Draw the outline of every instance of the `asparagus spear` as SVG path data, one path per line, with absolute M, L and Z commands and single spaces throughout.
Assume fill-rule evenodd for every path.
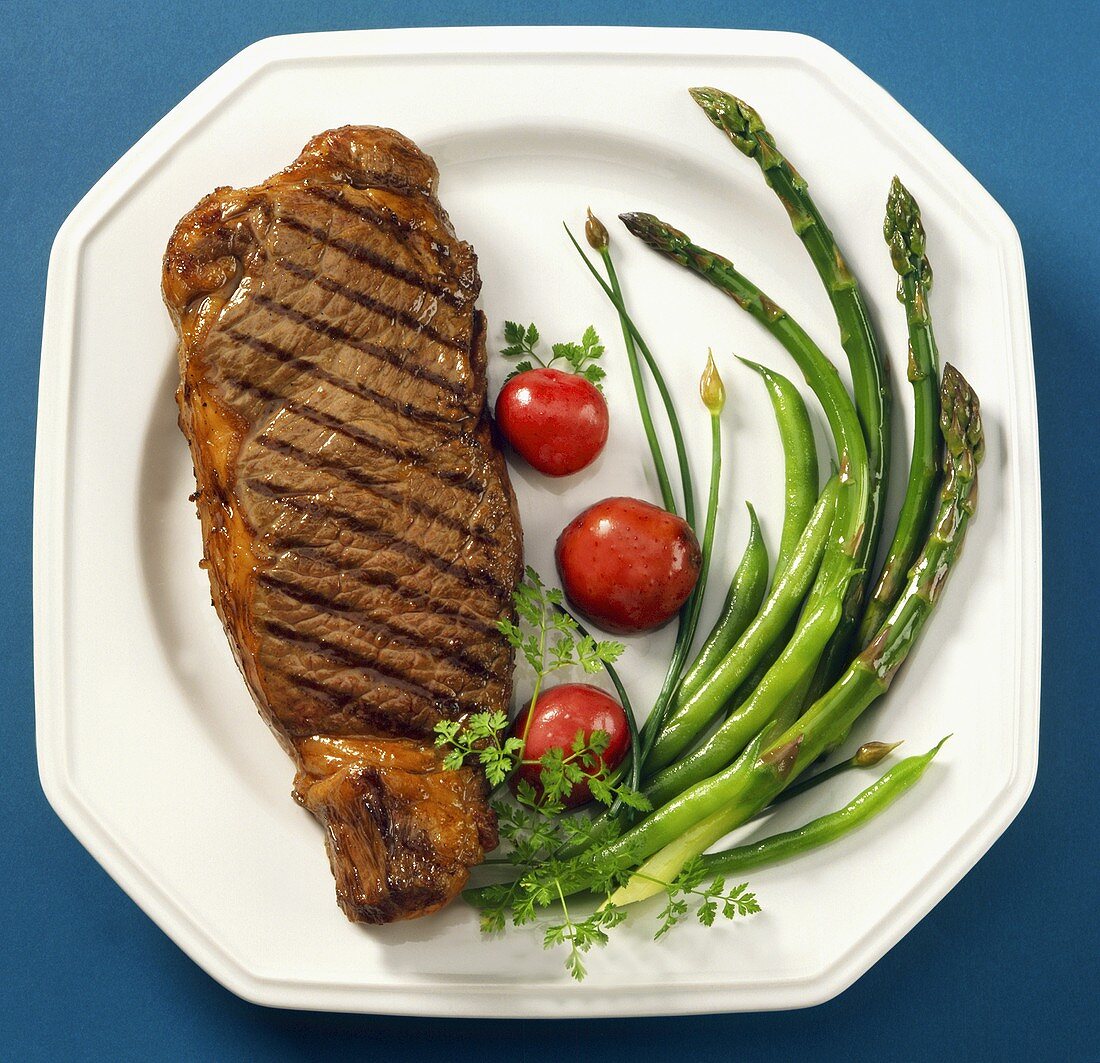
M 689 91 L 711 122 L 724 133 L 737 149 L 758 163 L 767 182 L 783 204 L 820 277 L 835 312 L 842 344 L 850 365 L 858 412 L 866 434 L 872 487 L 858 562 L 864 573 L 876 555 L 889 472 L 890 431 L 889 426 L 890 391 L 888 375 L 857 280 L 849 270 L 834 237 L 813 200 L 804 180 L 782 153 L 757 112 L 745 102 L 715 88 L 694 88 Z M 862 575 L 852 582 L 843 618 L 823 662 L 815 686 L 822 688 L 830 684 L 846 662 L 850 645 L 863 611 L 868 576 Z
M 727 259 L 693 243 L 687 235 L 650 214 L 634 213 L 619 216 L 629 230 L 653 249 L 692 270 L 731 297 L 740 306 L 762 323 L 788 349 L 823 407 L 835 441 L 840 462 L 840 483 L 834 532 L 818 578 L 835 598 L 846 604 L 851 586 L 860 580 L 860 553 L 871 490 L 866 445 L 855 408 L 834 366 L 795 320 L 743 275 Z M 689 699 L 676 701 L 647 765 L 659 769 L 671 763 L 699 734 L 734 693 L 728 678 L 735 671 L 731 657 L 729 668 L 719 667 Z M 816 635 L 824 629 L 818 624 Z
M 935 502 L 935 490 L 942 442 L 937 423 L 936 397 L 938 374 L 938 356 L 927 299 L 932 283 L 932 271 L 925 253 L 925 238 L 919 205 L 895 175 L 887 201 L 884 234 L 898 278 L 897 297 L 905 307 L 909 338 L 908 376 L 914 390 L 914 436 L 907 489 L 892 543 L 858 631 L 858 646 L 866 645 L 895 601 L 927 527 Z
M 669 839 L 610 900 L 617 905 L 639 901 L 659 890 L 652 880 L 672 881 L 686 861 L 701 853 L 768 804 L 847 731 L 864 710 L 888 689 L 939 599 L 960 552 L 978 501 L 977 470 L 985 450 L 978 398 L 959 372 L 949 364 L 942 375 L 940 426 L 945 439 L 944 472 L 935 521 L 904 590 L 873 639 L 838 680 L 793 726 L 776 739 L 766 740 L 764 750 L 747 769 L 742 759 L 721 774 L 729 778 L 730 786 L 716 786 L 719 776 L 696 787 L 709 797 L 706 802 L 692 801 L 692 790 L 655 812 L 615 844 L 636 857 L 638 848 L 631 849 L 631 834 L 661 819 L 663 831 L 650 830 L 645 848 L 652 852 L 653 841 L 660 835 Z

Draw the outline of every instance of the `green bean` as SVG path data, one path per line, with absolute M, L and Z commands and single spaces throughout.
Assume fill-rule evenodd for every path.
M 668 720 L 659 736 L 647 765 L 656 769 L 665 767 L 678 757 L 697 735 L 718 713 L 793 618 L 821 565 L 834 523 L 839 480 L 835 475 L 826 485 L 789 565 L 757 615 L 728 654 L 692 696 L 685 700 Z
M 778 721 L 784 729 L 797 719 L 803 699 L 815 673 L 816 664 L 839 620 L 842 604 L 834 593 L 829 573 L 821 568 L 794 633 L 774 663 L 752 689 L 745 700 L 697 750 L 673 763 L 648 783 L 645 792 L 653 804 L 659 804 L 725 767 L 742 751 L 756 733 L 771 721 Z
M 854 405 L 835 367 L 797 322 L 722 256 L 693 243 L 687 235 L 650 214 L 634 213 L 619 215 L 629 230 L 653 249 L 706 279 L 764 325 L 787 349 L 822 405 L 835 441 L 840 464 L 837 533 L 832 536 L 821 566 L 828 576 L 827 583 L 843 604 L 842 616 L 846 616 L 854 594 L 862 598 L 864 564 L 861 558 L 872 487 L 866 441 Z M 737 691 L 718 680 L 716 671 L 689 702 L 676 700 L 655 750 L 660 750 L 651 766 L 664 767 L 689 746 Z M 666 733 L 675 727 L 679 733 L 672 739 Z M 784 629 L 783 625 L 774 634 L 771 646 Z M 705 704 L 696 704 L 706 694 Z M 712 682 L 719 688 L 707 690 Z M 679 719 L 687 714 L 691 722 Z
M 811 821 L 801 827 L 716 853 L 702 856 L 701 861 L 706 876 L 738 874 L 755 868 L 789 859 L 843 838 L 883 811 L 918 782 L 947 739 L 947 737 L 926 753 L 905 758 L 887 771 L 875 782 L 840 809 Z
M 901 742 L 887 743 L 873 741 L 861 745 L 853 756 L 843 761 L 809 776 L 801 778 L 795 783 L 783 790 L 761 814 L 766 814 L 777 806 L 814 788 L 839 775 L 854 769 L 860 769 L 875 766 L 901 744 Z
M 818 463 L 813 431 L 803 400 L 794 385 L 786 378 L 763 366 L 742 358 L 742 362 L 759 373 L 768 388 L 782 441 L 785 463 L 785 511 L 779 554 L 774 578 L 779 578 L 784 571 L 816 501 L 818 490 Z M 760 683 L 794 633 L 798 621 L 794 621 L 775 641 L 730 701 L 730 705 L 740 705 Z M 677 692 L 677 702 L 681 703 L 693 694 L 706 674 L 699 676 L 690 687 L 684 680 Z M 707 665 L 710 671 L 716 666 L 716 660 Z
M 749 538 L 740 562 L 735 571 L 721 612 L 710 634 L 690 667 L 684 674 L 677 693 L 679 697 L 688 698 L 702 683 L 734 645 L 759 610 L 768 587 L 769 567 L 767 548 L 763 538 L 756 513 L 751 503 L 746 503 L 749 512 L 750 526 Z
M 785 469 L 785 508 L 779 555 L 777 559 L 775 578 L 781 576 L 813 508 L 818 493 L 818 461 L 812 426 L 802 398 L 792 381 L 769 369 L 741 357 L 742 362 L 762 375 L 769 392 L 784 449 Z M 798 623 L 795 619 L 775 641 L 729 702 L 731 706 L 741 705 L 760 684 L 796 631 Z M 684 700 L 694 691 L 685 691 L 683 682 L 677 693 L 678 702 Z
M 863 712 L 889 689 L 941 597 L 948 578 L 957 561 L 977 505 L 977 471 L 984 453 L 984 439 L 978 398 L 960 373 L 949 364 L 943 371 L 940 426 L 945 438 L 944 467 L 937 513 L 920 555 L 910 570 L 907 585 L 871 643 L 852 662 L 841 677 L 785 733 L 764 743 L 764 750 L 747 770 L 743 767 L 746 753 L 730 768 L 686 791 L 667 806 L 677 808 L 676 825 L 685 828 L 680 836 L 647 859 L 634 877 L 611 898 L 615 904 L 632 903 L 655 893 L 654 880 L 672 881 L 686 862 L 701 853 L 773 801 L 848 730 Z M 632 830 L 621 840 L 628 845 Z M 715 800 L 716 788 L 724 801 Z
M 768 391 L 779 430 L 784 453 L 785 469 L 785 510 L 779 550 L 776 563 L 775 579 L 779 578 L 785 569 L 815 505 L 819 493 L 818 459 L 813 430 L 805 404 L 797 388 L 789 379 L 764 366 L 741 357 L 741 362 L 761 376 Z

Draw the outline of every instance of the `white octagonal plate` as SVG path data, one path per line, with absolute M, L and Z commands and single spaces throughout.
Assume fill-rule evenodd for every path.
M 51 258 L 44 328 L 35 506 L 35 653 L 40 773 L 49 800 L 77 836 L 150 916 L 213 976 L 247 999 L 283 1006 L 393 1013 L 555 1016 L 679 1013 L 807 1006 L 835 995 L 868 969 L 971 868 L 1025 802 L 1036 769 L 1040 635 L 1039 483 L 1035 404 L 1024 272 L 1018 237 L 1000 207 L 941 145 L 881 89 L 830 48 L 802 36 L 752 32 L 545 28 L 362 32 L 276 38 L 249 48 L 205 82 L 138 143 L 89 193 L 60 230 Z M 888 180 L 898 172 L 922 202 L 937 279 L 933 302 L 941 348 L 981 393 L 989 435 L 979 517 L 952 585 L 894 691 L 860 723 L 852 740 L 905 738 L 914 752 L 955 733 L 919 787 L 881 819 L 840 844 L 751 876 L 765 913 L 708 931 L 689 925 L 655 944 L 649 908 L 592 957 L 588 982 L 575 986 L 529 931 L 485 941 L 463 903 L 427 920 L 370 930 L 348 924 L 337 908 L 319 829 L 288 797 L 292 768 L 255 713 L 208 600 L 186 448 L 175 424 L 175 340 L 159 296 L 160 258 L 174 222 L 215 185 L 255 183 L 286 165 L 314 132 L 348 122 L 396 126 L 437 158 L 442 198 L 460 234 L 478 249 L 494 349 L 505 317 L 537 321 L 548 337 L 571 338 L 593 321 L 607 340 L 612 439 L 600 462 L 572 482 L 551 484 L 520 468 L 515 475 L 533 565 L 552 573 L 551 543 L 570 515 L 605 494 L 654 495 L 615 323 L 560 230 L 589 205 L 610 221 L 622 210 L 654 210 L 733 258 L 842 360 L 828 303 L 784 213 L 753 167 L 710 127 L 685 93 L 691 84 L 719 84 L 752 101 L 807 178 L 863 284 L 890 355 L 897 398 L 897 468 L 904 466 L 911 400 L 905 377 L 905 328 L 880 227 Z M 708 345 L 719 355 L 731 397 L 724 426 L 728 457 L 716 582 L 734 565 L 748 527 L 741 499 L 755 502 L 774 550 L 782 509 L 781 452 L 760 381 L 729 358 L 733 350 L 793 371 L 782 350 L 730 302 L 644 249 L 615 226 L 621 273 L 652 346 L 667 363 L 701 482 L 705 482 L 706 431 L 694 384 Z M 668 632 L 633 641 L 623 665 L 639 705 L 656 691 Z M 867 782 L 852 778 L 781 813 L 783 825 L 836 804 Z M 897 510 L 904 474 L 897 474 L 890 504 Z

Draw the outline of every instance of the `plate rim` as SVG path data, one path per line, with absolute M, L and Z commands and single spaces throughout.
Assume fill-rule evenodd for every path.
M 463 1014 L 481 1017 L 607 1017 L 789 1009 L 821 1004 L 847 989 L 918 923 L 983 856 L 1021 810 L 1033 787 L 1037 769 L 1041 666 L 1041 499 L 1035 381 L 1023 254 L 1018 232 L 1002 207 L 943 145 L 877 83 L 835 49 L 811 36 L 783 31 L 630 27 L 546 26 L 425 28 L 341 31 L 273 36 L 248 46 L 212 73 L 133 145 L 82 198 L 58 230 L 49 259 L 42 340 L 33 504 L 33 616 L 36 735 L 40 781 L 49 803 L 68 828 L 121 887 L 191 959 L 237 996 L 258 1004 L 301 1009 L 429 1016 Z M 541 984 L 534 1002 L 505 984 L 426 982 L 369 986 L 310 982 L 264 976 L 223 947 L 116 841 L 74 789 L 67 765 L 64 719 L 64 614 L 70 382 L 81 248 L 114 204 L 221 102 L 271 65 L 311 59 L 438 54 L 491 55 L 502 53 L 625 56 L 719 57 L 733 54 L 800 59 L 810 65 L 868 117 L 884 116 L 939 157 L 949 181 L 964 180 L 979 196 L 1002 258 L 1007 291 L 1015 295 L 1005 312 L 1013 347 L 1032 356 L 1010 362 L 1010 405 L 1018 432 L 1011 437 L 1018 489 L 1016 551 L 1023 575 L 1017 584 L 1017 738 L 1013 773 L 997 799 L 997 812 L 931 875 L 915 885 L 905 902 L 824 971 L 769 984 L 764 988 L 682 984 L 641 986 Z

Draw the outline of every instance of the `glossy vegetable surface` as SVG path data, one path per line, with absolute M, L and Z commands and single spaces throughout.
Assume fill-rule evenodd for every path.
M 936 518 L 900 597 L 870 644 L 854 660 L 834 685 L 793 725 L 777 737 L 767 728 L 733 765 L 677 797 L 607 848 L 637 855 L 631 835 L 646 826 L 646 847 L 662 836 L 671 835 L 668 843 L 641 866 L 640 873 L 612 898 L 616 904 L 632 903 L 654 894 L 653 880 L 671 880 L 685 863 L 701 853 L 768 804 L 843 736 L 866 709 L 887 691 L 941 597 L 949 575 L 955 565 L 978 502 L 977 471 L 985 451 L 979 400 L 960 373 L 948 364 L 943 373 L 940 426 L 945 438 L 942 482 Z
M 592 775 L 604 768 L 610 771 L 618 766 L 627 755 L 631 740 L 627 716 L 622 706 L 605 692 L 589 684 L 574 683 L 556 686 L 541 692 L 532 710 L 525 709 L 514 723 L 514 734 L 526 737 L 520 766 L 514 780 L 526 780 L 538 791 L 540 786 L 541 760 L 547 754 L 560 749 L 565 759 L 569 757 L 580 734 L 584 743 L 590 743 L 594 732 L 604 732 L 609 740 L 595 763 L 582 767 L 586 774 Z M 576 782 L 562 802 L 569 807 L 587 803 L 591 796 L 587 782 Z
M 833 433 L 839 464 L 836 522 L 818 577 L 820 595 L 838 600 L 844 605 L 839 614 L 844 617 L 856 590 L 862 587 L 864 566 L 858 557 L 864 540 L 872 487 L 866 441 L 855 408 L 836 369 L 801 326 L 724 257 L 693 243 L 687 235 L 650 214 L 632 213 L 619 215 L 628 229 L 657 252 L 685 266 L 725 293 L 769 330 L 781 342 L 798 365 L 821 404 Z M 668 765 L 693 742 L 713 719 L 715 712 L 737 694 L 726 685 L 731 668 L 715 672 L 689 703 L 676 702 L 655 748 L 654 766 Z M 781 628 L 753 661 L 749 671 L 769 652 L 785 628 Z M 822 636 L 832 640 L 835 632 L 825 632 L 824 616 L 812 632 L 815 643 Z M 819 647 L 803 645 L 803 656 L 808 656 Z M 712 687 L 703 703 L 699 701 L 708 686 Z
M 686 700 L 697 690 L 730 650 L 759 610 L 768 586 L 769 568 L 767 550 L 754 508 L 749 503 L 750 533 L 742 558 L 733 576 L 719 617 L 691 666 L 685 673 L 677 693 L 678 697 Z
M 834 476 L 826 486 L 787 569 L 776 583 L 761 609 L 734 646 L 691 697 L 677 703 L 658 739 L 647 767 L 658 769 L 672 765 L 692 744 L 728 703 L 772 645 L 788 628 L 811 586 L 820 580 L 819 569 L 827 552 L 835 521 L 839 489 L 838 478 Z
M 925 237 L 919 205 L 895 176 L 889 193 L 883 232 L 898 276 L 897 296 L 905 308 L 909 342 L 908 375 L 914 394 L 914 429 L 908 482 L 893 540 L 859 628 L 858 646 L 866 645 L 899 594 L 909 566 L 916 555 L 934 508 L 942 437 L 937 422 L 937 392 L 939 359 L 928 301 L 933 273 L 925 252 Z
M 794 384 L 784 376 L 760 364 L 741 358 L 742 363 L 760 375 L 768 392 L 775 416 L 784 453 L 785 483 L 785 510 L 775 574 L 777 580 L 786 568 L 815 506 L 819 492 L 818 459 L 812 426 L 805 403 Z
M 585 509 L 563 530 L 556 544 L 555 557 L 564 592 L 575 610 L 605 630 L 617 633 L 635 633 L 659 627 L 676 615 L 694 588 L 700 572 L 701 550 L 695 535 L 684 520 L 640 499 L 613 496 Z
M 758 113 L 744 101 L 715 88 L 692 88 L 689 93 L 715 127 L 724 133 L 736 149 L 759 165 L 766 182 L 783 205 L 820 278 L 835 315 L 842 344 L 850 366 L 857 411 L 865 433 L 870 481 L 870 490 L 863 531 L 856 547 L 857 573 L 850 582 L 841 621 L 822 660 L 811 691 L 813 697 L 828 687 L 846 666 L 870 581 L 867 570 L 875 561 L 890 467 L 890 414 L 891 398 L 888 373 L 857 277 L 850 271 L 840 248 L 811 195 L 806 182 L 781 151 Z
M 702 857 L 701 862 L 707 874 L 739 874 L 743 871 L 789 859 L 843 838 L 883 811 L 919 781 L 946 739 L 926 753 L 906 758 L 889 769 L 875 782 L 838 810 L 815 819 L 798 828 Z
M 495 411 L 498 426 L 511 447 L 537 470 L 554 477 L 570 475 L 590 465 L 604 448 L 609 432 L 608 409 L 603 395 L 593 383 L 574 373 L 551 368 L 538 368 L 519 373 L 506 382 L 497 399 Z

